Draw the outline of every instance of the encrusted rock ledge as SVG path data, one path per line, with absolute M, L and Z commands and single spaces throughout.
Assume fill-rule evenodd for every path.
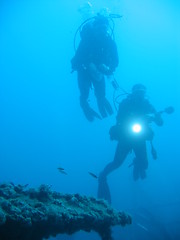
M 100 236 L 102 240 L 111 240 L 111 226 L 120 225 L 124 226 L 127 224 L 131 224 L 131 217 L 123 212 L 118 212 L 102 200 L 98 200 L 92 197 L 88 197 L 77 194 L 64 194 L 53 191 L 51 191 L 50 187 L 46 185 L 42 185 L 37 189 L 27 188 L 27 186 L 17 185 L 16 187 L 13 183 L 0 184 L 0 240 L 40 240 L 54 236 L 65 233 L 68 234 L 72 234 L 80 230 L 83 230 L 89 232 L 92 230 L 96 231 Z

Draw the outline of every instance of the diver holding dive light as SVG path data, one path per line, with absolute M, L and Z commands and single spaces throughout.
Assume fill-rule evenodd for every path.
M 144 179 L 146 178 L 146 171 L 148 167 L 148 163 L 146 145 L 146 141 L 150 141 L 152 149 L 152 155 L 155 160 L 157 158 L 155 149 L 154 149 L 152 144 L 153 136 L 154 135 L 150 125 L 153 121 L 158 126 L 163 126 L 163 121 L 161 115 L 164 111 L 169 114 L 175 110 L 171 107 L 167 108 L 163 111 L 157 112 L 155 109 L 145 97 L 146 93 L 146 87 L 141 84 L 137 84 L 132 87 L 132 93 L 127 96 L 119 105 L 119 107 L 116 119 L 117 120 L 116 125 L 111 127 L 109 132 L 111 140 L 116 140 L 118 142 L 114 158 L 114 160 L 108 164 L 100 174 L 99 178 L 98 195 L 99 198 L 105 198 L 110 204 L 111 200 L 110 191 L 107 182 L 107 176 L 113 171 L 121 166 L 128 154 L 132 151 L 134 152 L 135 156 L 133 163 L 129 166 L 133 166 L 133 178 L 136 182 L 139 178 Z

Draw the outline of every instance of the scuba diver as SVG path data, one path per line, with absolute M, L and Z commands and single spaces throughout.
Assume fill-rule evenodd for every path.
M 118 65 L 118 58 L 117 47 L 112 35 L 113 35 L 113 31 L 111 28 L 112 34 L 109 33 L 111 17 L 106 17 L 99 13 L 94 17 L 87 19 L 78 29 L 81 39 L 78 47 L 76 51 L 74 56 L 71 61 L 72 68 L 72 72 L 77 71 L 78 79 L 78 85 L 80 92 L 80 105 L 83 111 L 86 118 L 91 122 L 96 118 L 101 119 L 113 114 L 113 110 L 109 102 L 106 98 L 105 83 L 105 76 L 111 76 L 115 70 Z M 99 112 L 99 114 L 91 108 L 88 102 L 89 93 L 93 86 Z
M 146 141 L 150 141 L 151 145 L 152 155 L 155 160 L 158 157 L 155 150 L 152 144 L 153 136 L 153 132 L 151 128 L 151 122 L 155 122 L 159 126 L 163 126 L 163 121 L 161 115 L 163 112 L 170 113 L 174 112 L 172 107 L 167 108 L 163 111 L 157 112 L 155 109 L 145 97 L 146 91 L 146 87 L 141 84 L 137 84 L 132 87 L 132 93 L 127 96 L 119 105 L 118 111 L 116 119 L 117 120 L 116 125 L 111 127 L 109 132 L 111 140 L 116 140 L 118 142 L 114 158 L 114 160 L 108 164 L 100 174 L 99 176 L 98 197 L 106 199 L 111 204 L 111 200 L 110 191 L 107 182 L 107 177 L 111 172 L 120 167 L 126 158 L 129 153 L 134 152 L 135 156 L 133 163 L 128 167 L 133 166 L 133 178 L 136 182 L 139 178 L 144 179 L 146 178 L 146 171 L 148 167 L 148 163 L 146 145 Z

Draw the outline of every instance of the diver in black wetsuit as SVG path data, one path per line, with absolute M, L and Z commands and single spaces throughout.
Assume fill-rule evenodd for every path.
M 119 105 L 117 117 L 117 122 L 115 126 L 111 127 L 110 132 L 110 136 L 112 140 L 117 140 L 118 142 L 114 158 L 114 160 L 108 164 L 100 174 L 99 181 L 98 198 L 104 198 L 111 202 L 110 192 L 108 187 L 106 178 L 110 173 L 116 169 L 121 166 L 128 154 L 133 150 L 135 154 L 134 160 L 132 164 L 133 168 L 133 176 L 134 180 L 142 179 L 146 178 L 146 171 L 148 167 L 148 162 L 146 148 L 146 141 L 152 141 L 153 137 L 153 132 L 150 126 L 150 122 L 155 122 L 159 126 L 163 126 L 163 121 L 161 117 L 161 112 L 157 112 L 154 108 L 145 97 L 146 89 L 144 85 L 140 84 L 135 84 L 132 89 L 132 93 L 127 96 Z M 155 153 L 153 158 L 156 158 Z
M 73 57 L 71 61 L 72 67 L 72 71 L 77 71 L 78 75 L 78 84 L 80 92 L 80 105 L 86 117 L 89 121 L 93 121 L 95 117 L 96 118 L 104 118 L 113 113 L 113 110 L 109 102 L 106 98 L 105 89 L 105 76 L 112 75 L 118 65 L 118 57 L 117 48 L 115 43 L 112 37 L 108 31 L 109 26 L 109 22 L 108 18 L 99 14 L 93 18 L 84 25 L 80 33 L 81 39 L 80 43 L 74 57 Z M 96 112 L 90 107 L 88 102 L 89 92 L 93 86 L 95 94 L 97 101 L 97 103 L 100 114 Z

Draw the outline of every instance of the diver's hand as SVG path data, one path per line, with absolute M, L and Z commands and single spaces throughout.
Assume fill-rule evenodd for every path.
M 101 81 L 103 79 L 103 75 L 98 69 L 94 63 L 90 63 L 88 67 L 88 69 L 91 75 L 95 81 Z
M 100 66 L 99 64 L 99 68 L 98 66 L 99 71 L 106 75 L 111 75 L 112 74 L 109 67 L 107 65 L 103 64 L 101 64 Z
M 147 116 L 148 123 L 149 122 L 154 122 L 157 124 L 155 125 L 162 126 L 163 124 L 163 120 L 161 116 L 161 113 L 155 113 L 154 116 Z
M 156 113 L 154 118 L 154 122 L 159 126 L 162 126 L 163 124 L 163 120 L 161 116 L 161 113 Z
M 155 120 L 154 116 L 150 115 L 147 115 L 146 118 L 149 124 L 150 123 L 155 121 Z

